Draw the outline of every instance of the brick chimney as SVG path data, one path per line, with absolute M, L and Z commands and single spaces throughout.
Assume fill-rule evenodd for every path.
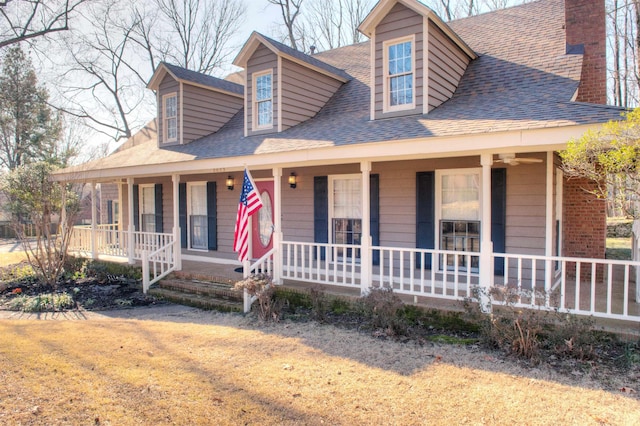
M 565 0 L 565 21 L 567 53 L 584 53 L 581 78 L 576 101 L 583 102 L 606 104 L 607 100 L 606 83 L 606 23 L 605 0 Z

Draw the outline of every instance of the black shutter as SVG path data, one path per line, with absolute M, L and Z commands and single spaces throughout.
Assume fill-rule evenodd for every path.
M 493 243 L 493 251 L 496 253 L 505 253 L 506 217 L 506 168 L 500 168 L 498 169 L 492 169 L 491 174 L 491 239 Z M 496 258 L 494 262 L 494 270 L 495 274 L 504 274 L 504 258 Z
M 207 182 L 207 217 L 208 239 L 208 250 L 217 250 L 217 199 L 216 182 Z
M 136 231 L 140 231 L 140 219 L 139 214 L 140 210 L 139 201 L 139 185 L 133 185 L 133 218 L 134 230 Z
M 107 200 L 107 222 L 108 224 L 112 224 L 113 222 L 113 200 Z
M 155 211 L 155 231 L 158 233 L 162 233 L 164 228 L 163 227 L 163 211 L 162 188 L 162 184 L 156 184 L 155 187 L 155 207 L 154 205 Z
M 418 172 L 416 176 L 416 247 L 419 248 L 431 249 L 435 248 L 435 172 Z M 432 268 L 432 256 L 426 256 L 424 268 Z M 420 258 L 417 258 L 417 265 L 420 266 Z
M 328 176 L 316 176 L 314 179 L 314 242 L 319 243 L 327 243 L 329 230 L 328 223 Z M 326 259 L 324 247 L 321 251 L 321 260 Z
M 377 247 L 380 243 L 379 232 L 380 223 L 379 202 L 379 174 L 370 174 L 370 229 L 372 245 Z M 380 251 L 374 250 L 372 257 L 372 263 L 375 265 L 379 265 L 380 259 Z
M 187 218 L 186 214 L 187 206 L 186 183 L 179 183 L 179 201 L 178 199 L 179 207 L 179 224 L 181 231 L 181 248 L 187 248 Z

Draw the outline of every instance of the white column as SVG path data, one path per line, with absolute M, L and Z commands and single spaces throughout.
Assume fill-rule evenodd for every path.
M 118 225 L 117 223 L 118 241 L 119 255 L 124 255 L 123 247 L 125 244 L 124 240 L 125 236 L 125 231 L 123 225 L 123 205 L 124 207 L 123 200 L 123 183 L 120 181 L 117 182 L 118 192 Z
M 274 201 L 273 212 L 274 228 L 272 237 L 273 239 L 273 247 L 276 249 L 274 254 L 273 277 L 273 282 L 276 284 L 281 284 L 282 268 L 282 248 L 281 246 L 283 238 L 282 225 L 282 168 L 277 167 L 273 168 L 274 186 Z
M 554 158 L 553 151 L 548 151 L 546 159 L 546 201 L 545 224 L 545 256 L 553 256 L 553 232 L 554 228 L 553 211 L 553 188 L 553 173 L 554 169 L 553 158 Z M 545 262 L 545 301 L 548 306 L 549 294 L 553 277 L 553 263 L 550 259 Z
M 173 201 L 173 224 L 174 250 L 176 270 L 182 270 L 181 255 L 181 234 L 179 212 L 179 191 L 180 175 L 174 174 L 172 177 Z
M 371 249 L 372 243 L 370 225 L 370 183 L 371 161 L 362 161 L 360 165 L 362 178 L 362 185 L 361 183 L 362 192 L 361 197 L 362 219 L 361 230 L 362 228 L 361 241 L 360 265 L 361 267 L 361 294 L 366 294 L 371 286 L 372 268 L 372 256 Z
M 493 244 L 491 238 L 491 167 L 493 163 L 493 154 L 481 154 L 482 176 L 482 215 L 481 230 L 480 263 L 479 286 L 481 291 L 480 298 L 480 306 L 483 311 L 490 312 L 491 308 L 490 300 L 488 296 L 488 292 L 494 283 L 493 252 Z
M 62 201 L 60 221 L 58 229 L 59 235 L 61 237 L 65 236 L 66 228 L 67 216 L 66 207 L 67 191 L 67 187 L 65 182 L 60 182 L 60 185 L 62 193 Z
M 92 259 L 97 259 L 97 243 L 96 239 L 97 235 L 97 220 L 96 197 L 96 186 L 95 182 L 91 182 L 91 253 Z
M 135 264 L 134 255 L 134 226 L 133 193 L 133 178 L 127 178 L 128 196 L 128 264 Z

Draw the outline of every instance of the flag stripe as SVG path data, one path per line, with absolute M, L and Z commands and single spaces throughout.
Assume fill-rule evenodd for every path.
M 238 209 L 235 226 L 234 239 L 234 249 L 238 254 L 238 260 L 241 262 L 248 259 L 249 239 L 249 217 L 258 211 L 263 205 L 260 195 L 249 172 L 245 169 L 242 189 Z

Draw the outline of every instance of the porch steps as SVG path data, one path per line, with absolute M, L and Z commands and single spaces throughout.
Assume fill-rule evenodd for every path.
M 157 286 L 149 289 L 149 294 L 176 303 L 208 310 L 215 310 L 223 312 L 242 312 L 243 308 L 243 293 L 234 289 L 231 285 L 221 283 L 171 277 L 160 281 Z

